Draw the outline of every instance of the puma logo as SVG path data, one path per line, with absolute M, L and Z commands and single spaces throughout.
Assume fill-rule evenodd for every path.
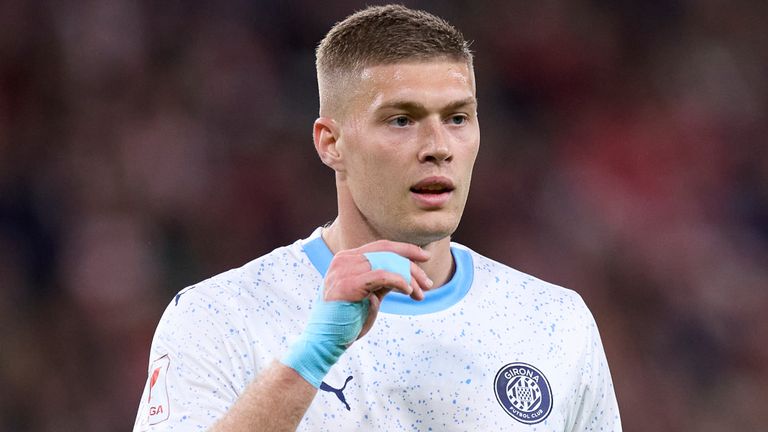
M 197 286 L 191 286 L 182 290 L 176 294 L 175 299 L 175 306 L 178 306 L 179 300 L 183 294 L 185 294 L 189 291 L 195 288 Z
M 348 411 L 351 411 L 350 405 L 347 402 L 343 392 L 347 385 L 349 381 L 353 379 L 353 376 L 348 376 L 344 384 L 340 389 L 336 389 L 332 387 L 323 381 L 318 389 L 328 392 L 334 393 L 338 398 L 345 406 Z

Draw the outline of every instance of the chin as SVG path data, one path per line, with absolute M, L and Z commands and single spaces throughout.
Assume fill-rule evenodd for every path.
M 444 224 L 432 224 L 425 226 L 412 226 L 410 230 L 403 232 L 404 237 L 403 241 L 421 246 L 425 246 L 429 244 L 443 239 L 453 234 L 459 223 L 446 223 Z

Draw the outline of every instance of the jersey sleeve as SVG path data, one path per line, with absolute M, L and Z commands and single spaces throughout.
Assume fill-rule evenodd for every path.
M 147 381 L 140 402 L 133 432 L 160 431 L 186 431 L 207 430 L 233 405 L 241 391 L 253 377 L 253 363 L 248 364 L 248 358 L 252 357 L 246 340 L 240 336 L 242 326 L 236 313 L 231 313 L 226 302 L 192 287 L 181 291 L 171 302 L 165 311 L 157 328 L 151 347 Z
M 582 366 L 581 395 L 571 431 L 591 431 L 620 432 L 622 428 L 617 401 L 606 357 L 596 323 L 593 316 L 581 298 L 578 298 L 584 309 L 583 320 L 587 336 L 585 340 L 585 348 Z

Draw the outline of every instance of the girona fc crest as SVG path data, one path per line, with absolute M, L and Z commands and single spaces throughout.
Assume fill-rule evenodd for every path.
M 507 364 L 498 371 L 494 381 L 494 389 L 497 400 L 507 413 L 518 421 L 527 424 L 534 424 L 543 421 L 550 414 L 553 402 L 551 388 L 548 381 L 541 371 L 530 365 L 520 362 Z

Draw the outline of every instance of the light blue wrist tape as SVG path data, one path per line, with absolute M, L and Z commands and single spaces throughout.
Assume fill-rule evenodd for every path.
M 398 274 L 405 279 L 406 283 L 410 284 L 411 280 L 411 261 L 393 252 L 371 252 L 367 253 L 364 253 L 364 255 L 371 265 L 372 270 L 376 270 L 381 269 Z
M 368 315 L 369 302 L 367 298 L 361 302 L 324 301 L 319 297 L 315 304 L 308 323 L 303 333 L 281 360 L 282 363 L 294 369 L 306 380 L 318 389 L 323 379 L 351 343 L 356 340 Z

